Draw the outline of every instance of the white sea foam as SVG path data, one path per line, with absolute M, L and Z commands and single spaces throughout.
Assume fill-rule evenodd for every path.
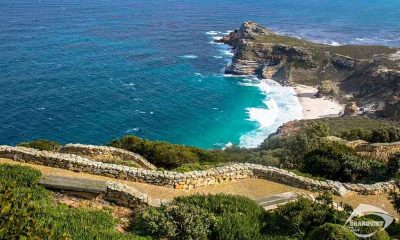
M 221 40 L 223 38 L 220 36 L 214 36 L 213 39 L 216 40 Z
M 255 107 L 247 108 L 248 120 L 257 123 L 258 128 L 241 136 L 239 145 L 242 147 L 252 148 L 257 146 L 262 143 L 265 138 L 270 134 L 277 130 L 277 128 L 286 122 L 293 120 L 302 118 L 302 108 L 293 88 L 282 86 L 272 80 L 264 80 L 256 82 L 252 78 L 250 81 L 242 83 L 240 85 L 251 87 L 258 87 L 265 97 L 263 103 L 266 105 L 262 107 Z
M 181 58 L 190 59 L 195 59 L 199 57 L 197 55 L 193 55 L 189 54 L 189 55 L 178 56 Z
M 208 35 L 217 35 L 221 32 L 215 31 L 209 31 L 205 33 Z
M 231 56 L 232 57 L 234 55 L 233 51 L 232 51 L 229 49 L 221 49 L 219 50 L 223 55 L 227 56 Z
M 130 133 L 139 131 L 139 128 L 135 127 L 136 128 L 132 128 L 125 131 L 126 133 Z

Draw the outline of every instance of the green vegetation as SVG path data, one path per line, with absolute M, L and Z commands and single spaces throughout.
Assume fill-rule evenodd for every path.
M 60 143 L 52 141 L 39 139 L 40 140 L 35 140 L 28 142 L 23 142 L 17 145 L 20 146 L 25 147 L 38 149 L 39 150 L 54 151 L 58 151 L 61 147 L 62 146 Z
M 298 127 L 302 128 L 306 128 L 315 124 L 325 124 L 329 130 L 328 135 L 333 136 L 341 137 L 347 140 L 364 140 L 370 142 L 392 142 L 400 140 L 400 126 L 399 122 L 386 121 L 382 120 L 378 120 L 360 116 L 361 117 L 350 117 L 328 118 L 309 120 L 303 120 L 298 122 Z
M 265 36 L 261 36 L 254 39 L 257 42 L 278 44 L 282 44 L 292 46 L 296 46 L 308 48 L 313 52 L 315 57 L 317 61 L 320 61 L 325 52 L 329 52 L 332 54 L 338 54 L 351 57 L 357 59 L 369 59 L 373 57 L 378 54 L 391 54 L 397 51 L 395 48 L 391 48 L 386 46 L 370 46 L 350 45 L 334 46 L 323 44 L 313 42 L 288 36 L 282 35 L 269 35 Z
M 304 239 L 312 233 L 315 234 L 315 229 L 327 236 L 332 236 L 336 234 L 342 234 L 347 237 L 354 236 L 346 227 L 337 228 L 330 225 L 320 227 L 327 223 L 338 224 L 343 224 L 349 213 L 336 210 L 332 204 L 332 196 L 326 193 L 318 197 L 316 201 L 303 198 L 279 207 L 276 211 L 266 212 L 255 203 L 247 198 L 222 194 L 205 196 L 199 195 L 176 198 L 168 207 L 153 208 L 142 211 L 135 223 L 134 231 L 143 234 L 155 236 L 162 239 L 241 239 L 245 240 L 262 239 Z
M 307 239 L 310 240 L 320 239 L 329 240 L 355 240 L 358 238 L 349 229 L 342 226 L 343 225 L 328 223 L 326 223 L 322 225 L 315 228 L 310 234 Z
M 142 212 L 138 219 L 136 226 L 146 234 L 159 237 L 159 238 L 190 239 L 260 239 L 263 226 L 263 219 L 265 215 L 265 211 L 254 202 L 249 199 L 242 197 L 219 194 L 206 196 L 200 195 L 196 195 L 188 197 L 178 197 L 168 206 L 155 209 L 149 209 Z
M 111 146 L 120 148 L 140 154 L 156 166 L 168 169 L 178 168 L 185 164 L 193 164 L 193 166 L 206 165 L 213 166 L 218 163 L 225 162 L 227 159 L 223 151 L 217 150 L 213 151 L 209 151 L 198 148 L 158 141 L 152 141 L 129 135 L 118 139 L 113 140 L 108 144 Z
M 127 233 L 120 233 L 115 230 L 116 222 L 108 211 L 92 210 L 85 208 L 70 208 L 52 200 L 52 193 L 36 184 L 40 177 L 40 172 L 30 168 L 12 165 L 0 165 L 0 239 L 133 239 L 212 239 L 275 240 L 320 239 L 324 240 L 337 239 L 355 239 L 354 235 L 343 225 L 352 210 L 350 206 L 344 206 L 345 211 L 339 211 L 334 207 L 331 193 L 324 193 L 313 200 L 301 197 L 297 200 L 278 207 L 275 211 L 267 212 L 250 199 L 244 197 L 220 194 L 216 195 L 197 195 L 175 198 L 169 205 L 156 208 L 144 208 L 135 213 L 131 221 L 131 226 Z M 375 235 L 372 239 L 389 239 L 388 232 L 382 231 Z M 400 232 L 399 224 L 395 224 L 387 230 L 394 236 Z M 399 202 L 398 192 L 393 201 Z
M 316 149 L 309 152 L 303 157 L 302 171 L 312 174 L 314 176 L 319 176 L 344 182 L 353 182 L 363 180 L 372 180 L 370 176 L 373 176 L 375 180 L 381 180 L 385 178 L 386 170 L 386 166 L 383 162 L 366 158 L 360 156 L 352 149 L 338 142 L 322 142 Z
M 365 182 L 382 181 L 396 176 L 396 161 L 392 160 L 387 164 L 381 161 L 362 156 L 343 143 L 326 137 L 331 131 L 329 127 L 323 122 L 315 122 L 305 125 L 299 131 L 283 136 L 273 137 L 265 140 L 260 148 L 278 158 L 282 166 L 309 174 L 313 177 L 320 177 L 347 182 Z
M 51 193 L 37 184 L 41 174 L 36 170 L 26 167 L 11 165 L 0 165 L 0 239 L 95 239 L 139 239 L 131 234 L 126 234 L 118 233 L 115 229 L 116 223 L 109 212 L 102 211 L 98 211 L 87 209 L 72 209 L 62 204 L 54 203 L 51 199 Z

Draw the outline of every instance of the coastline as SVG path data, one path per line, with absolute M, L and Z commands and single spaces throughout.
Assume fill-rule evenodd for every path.
M 314 119 L 326 117 L 339 117 L 343 113 L 344 109 L 344 105 L 335 100 L 324 97 L 320 98 L 315 97 L 315 94 L 319 91 L 315 87 L 297 84 L 293 86 L 293 88 L 297 95 L 297 97 L 302 107 L 303 119 Z

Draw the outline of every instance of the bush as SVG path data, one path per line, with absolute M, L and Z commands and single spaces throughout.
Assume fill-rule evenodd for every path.
M 253 201 L 244 197 L 219 194 L 217 195 L 210 195 L 206 196 L 196 195 L 188 197 L 178 197 L 167 207 L 163 207 L 155 209 L 149 209 L 142 212 L 136 225 L 136 230 L 140 232 L 140 230 L 146 234 L 150 234 L 160 238 L 187 239 L 243 239 L 245 240 L 260 239 L 263 226 L 263 219 L 266 212 Z
M 392 126 L 381 126 L 378 128 L 370 129 L 366 129 L 356 128 L 344 131 L 340 136 L 341 137 L 347 140 L 363 140 L 374 143 L 393 142 L 399 141 L 400 139 L 400 128 Z
M 174 204 L 167 207 L 157 208 L 151 208 L 144 211 L 139 215 L 137 222 L 137 226 L 140 226 L 140 230 L 149 235 L 160 238 L 173 239 L 202 239 L 206 240 L 210 234 L 210 227 L 213 216 L 205 210 L 197 206 L 181 204 Z
M 389 197 L 388 197 L 397 213 L 400 214 L 400 193 L 397 191 L 393 191 L 389 192 Z
M 199 206 L 214 216 L 215 220 L 211 228 L 211 239 L 241 239 L 245 240 L 260 239 L 261 234 L 264 224 L 265 211 L 253 201 L 245 197 L 236 196 L 221 194 L 211 195 L 206 196 L 202 195 L 195 195 L 188 197 L 178 197 L 173 201 L 177 203 L 181 203 L 186 205 Z
M 269 152 L 274 151 L 274 156 L 279 158 L 280 162 L 284 167 L 291 168 L 299 168 L 303 159 L 305 154 L 309 152 L 318 147 L 327 135 L 329 131 L 325 123 L 314 123 L 302 129 L 298 132 L 281 137 L 271 137 L 265 140 L 260 146 L 260 150 L 269 151 Z
M 390 156 L 388 160 L 387 171 L 387 175 L 392 176 L 396 175 L 398 172 L 400 168 L 400 153 L 396 153 L 391 156 Z
M 267 232 L 283 233 L 302 238 L 316 227 L 328 222 L 342 224 L 345 219 L 347 213 L 338 211 L 332 207 L 331 200 L 325 196 L 319 198 L 321 202 L 314 201 L 304 198 L 299 198 L 297 201 L 288 203 L 279 207 L 276 211 L 268 214 L 267 221 Z
M 324 177 L 329 179 L 343 181 L 368 180 L 372 178 L 371 173 L 374 172 L 373 178 L 383 177 L 386 166 L 381 162 L 361 157 L 352 149 L 343 144 L 336 142 L 326 142 L 320 144 L 316 149 L 308 153 L 304 157 L 303 162 L 302 171 L 312 174 L 316 176 Z
M 307 239 L 312 240 L 318 239 L 323 240 L 356 240 L 357 238 L 355 234 L 348 229 L 348 228 L 341 225 L 329 223 L 326 223 L 322 225 L 317 227 L 313 230 L 311 232 L 307 238 Z
M 62 146 L 60 143 L 52 141 L 39 139 L 40 140 L 36 140 L 28 142 L 23 142 L 18 144 L 18 146 L 20 146 L 30 148 L 34 148 L 39 150 L 54 151 L 58 151 L 61 147 Z
M 137 153 L 141 155 L 157 166 L 172 169 L 180 166 L 184 164 L 207 163 L 215 163 L 225 161 L 226 158 L 223 152 L 217 150 L 213 151 L 209 151 L 198 148 L 158 141 L 151 141 L 128 135 L 119 139 L 112 140 L 108 145 L 115 147 L 120 148 Z

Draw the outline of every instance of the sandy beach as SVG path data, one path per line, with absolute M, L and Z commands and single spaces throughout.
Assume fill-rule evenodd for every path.
M 294 88 L 297 94 L 299 101 L 302 106 L 303 119 L 312 119 L 326 117 L 336 117 L 340 115 L 344 110 L 344 106 L 338 102 L 332 99 L 330 99 L 325 97 L 321 98 L 314 97 L 318 90 L 314 87 L 302 85 L 295 85 Z

